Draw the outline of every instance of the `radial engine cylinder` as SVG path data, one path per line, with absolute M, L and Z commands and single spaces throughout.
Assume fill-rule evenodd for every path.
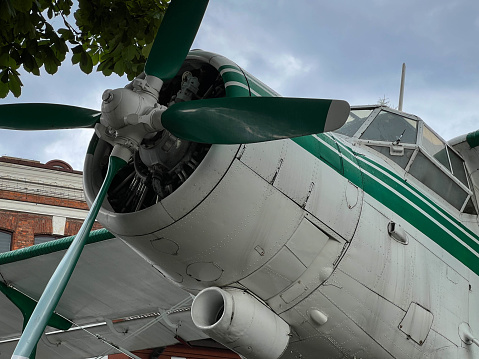
M 259 301 L 245 291 L 234 289 L 225 290 L 215 287 L 203 289 L 196 297 L 192 306 L 191 313 L 194 324 L 206 334 L 218 342 L 248 359 L 277 359 L 282 355 L 288 345 L 290 329 L 289 325 L 276 314 Z

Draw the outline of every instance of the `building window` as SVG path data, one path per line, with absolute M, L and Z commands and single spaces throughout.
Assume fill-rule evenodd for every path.
M 7 252 L 11 250 L 12 237 L 12 233 L 0 230 L 0 253 Z
M 35 235 L 34 238 L 34 245 L 39 244 L 51 241 L 60 238 L 59 236 L 51 235 L 46 235 L 40 234 L 42 235 Z

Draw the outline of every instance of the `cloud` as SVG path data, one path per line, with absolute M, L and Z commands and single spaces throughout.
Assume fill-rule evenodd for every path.
M 8 156 L 36 160 L 45 163 L 53 159 L 60 159 L 67 162 L 76 170 L 83 170 L 83 163 L 89 142 L 93 134 L 93 130 L 89 129 L 77 129 L 73 130 L 41 131 L 22 131 L 0 130 L 0 156 Z
M 412 90 L 405 102 L 405 111 L 416 113 L 439 134 L 447 140 L 451 139 L 462 134 L 468 133 L 479 129 L 477 107 L 477 100 L 479 97 L 479 89 L 456 89 L 445 92 L 441 89 L 436 90 L 428 88 L 427 90 Z
M 58 131 L 58 137 L 52 142 L 46 145 L 42 150 L 45 158 L 55 159 L 61 156 L 61 159 L 67 162 L 76 170 L 83 170 L 83 164 L 89 143 L 93 135 L 94 131 L 90 129 L 78 129 L 76 130 L 70 130 Z

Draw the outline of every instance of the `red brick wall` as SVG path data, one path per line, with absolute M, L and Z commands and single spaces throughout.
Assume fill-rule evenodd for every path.
M 13 250 L 29 246 L 34 244 L 34 236 L 39 234 L 48 235 L 52 235 L 52 216 L 29 213 L 0 210 L 0 229 L 12 233 L 12 244 L 11 249 Z M 85 201 L 66 199 L 12 191 L 0 190 L 0 199 L 4 199 L 32 203 L 87 210 L 89 209 Z M 82 220 L 73 219 L 67 218 L 65 228 L 64 236 L 69 236 L 77 234 L 83 222 Z M 97 221 L 93 226 L 93 230 L 103 228 Z
M 42 204 L 65 207 L 88 210 L 87 202 L 76 200 L 59 198 L 26 193 L 16 192 L 12 191 L 0 190 L 0 199 L 5 199 L 25 202 Z
M 0 229 L 12 233 L 12 250 L 29 246 L 34 244 L 34 236 L 39 234 L 52 235 L 52 216 L 41 215 L 29 213 L 17 212 L 0 210 Z M 82 220 L 73 219 L 67 218 L 66 223 L 64 236 L 68 236 L 75 235 L 81 227 Z M 94 223 L 93 230 L 102 228 L 99 223 Z
M 158 359 L 169 359 L 172 357 L 177 357 L 191 359 L 240 359 L 240 357 L 235 353 L 227 349 L 211 348 L 196 346 L 191 347 L 181 344 L 177 344 L 165 348 L 163 352 L 159 355 Z M 149 359 L 153 349 L 147 350 L 135 351 L 132 353 L 143 359 Z M 127 355 L 121 354 L 108 355 L 108 359 L 128 359 Z

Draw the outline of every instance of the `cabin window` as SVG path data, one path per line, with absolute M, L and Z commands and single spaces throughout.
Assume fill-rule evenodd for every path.
M 58 239 L 60 237 L 52 235 L 46 235 L 40 234 L 42 235 L 35 235 L 34 238 L 34 244 L 39 244 L 47 242 Z
M 1 231 L 0 229 L 0 253 L 7 252 L 11 250 L 12 238 L 12 234 L 11 232 Z
M 352 137 L 364 123 L 368 118 L 372 111 L 372 109 L 361 109 L 359 110 L 353 110 L 351 111 L 347 120 L 345 124 L 339 129 L 334 132 Z
M 429 160 L 420 150 L 410 168 L 409 173 L 443 198 L 456 208 L 456 209 L 461 210 L 469 194 L 463 189 L 434 163 L 430 160 Z
M 478 215 L 474 200 L 471 190 L 464 160 L 437 135 L 421 121 L 405 117 L 387 110 L 381 109 L 375 117 L 371 118 L 374 110 L 368 109 L 356 109 L 351 111 L 346 124 L 336 132 L 350 136 L 356 135 L 368 146 L 395 163 L 444 199 L 458 210 L 468 214 Z
M 468 201 L 463 211 L 463 212 L 468 214 L 477 215 L 477 212 L 475 207 L 473 203 L 472 196 Z
M 448 152 L 450 160 L 452 167 L 452 172 L 455 177 L 461 181 L 464 185 L 469 187 L 468 184 L 465 168 L 464 161 L 453 151 L 449 148 L 448 147 Z
M 451 171 L 448 157 L 445 143 L 437 136 L 426 126 L 424 126 L 422 140 L 422 144 L 426 152 L 434 158 L 446 168 Z
M 417 132 L 417 121 L 413 120 L 385 111 L 381 111 L 372 122 L 360 137 L 361 139 L 374 141 L 393 142 L 412 144 L 416 144 Z

